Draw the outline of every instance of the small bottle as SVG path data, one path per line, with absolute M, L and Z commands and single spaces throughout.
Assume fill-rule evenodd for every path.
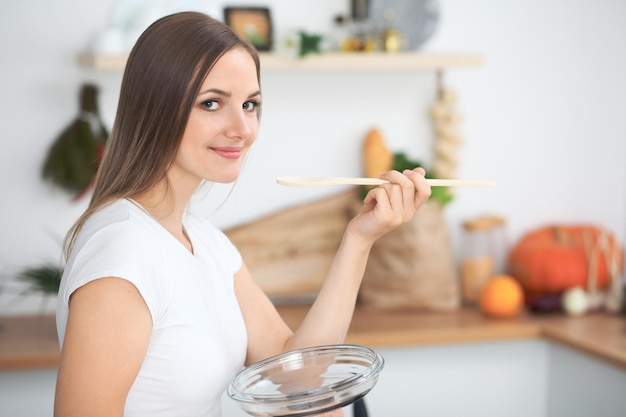
M 369 15 L 369 0 L 351 0 L 351 17 L 349 21 L 350 35 L 344 44 L 343 50 L 353 52 L 370 52 L 375 51 L 378 47 L 378 41 L 377 36 L 374 30 L 374 23 Z
M 336 15 L 333 19 L 332 31 L 329 35 L 328 40 L 328 49 L 333 52 L 339 52 L 343 51 L 347 49 L 345 45 L 346 41 L 350 38 L 350 25 L 349 18 L 343 15 Z
M 467 304 L 475 304 L 484 285 L 494 276 L 504 273 L 506 250 L 505 227 L 505 219 L 498 216 L 484 216 L 463 222 L 463 241 L 460 271 L 462 294 L 463 301 Z
M 384 13 L 384 18 L 386 22 L 386 26 L 382 33 L 382 47 L 385 52 L 397 52 L 403 49 L 403 44 L 402 33 L 397 29 L 393 25 L 393 20 L 395 16 L 395 12 L 391 9 L 387 9 Z

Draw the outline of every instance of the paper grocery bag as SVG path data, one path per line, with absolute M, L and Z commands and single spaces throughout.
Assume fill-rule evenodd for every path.
M 460 308 L 460 293 L 449 234 L 441 206 L 437 202 L 427 201 L 412 220 L 380 238 L 372 248 L 359 294 L 359 303 L 364 306 L 369 306 L 387 309 L 399 309 L 404 308 L 440 311 L 451 311 Z

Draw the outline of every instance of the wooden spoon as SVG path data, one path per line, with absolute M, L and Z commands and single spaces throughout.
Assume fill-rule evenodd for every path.
M 376 178 L 361 178 L 339 177 L 303 176 L 289 176 L 287 177 L 281 177 L 277 178 L 276 182 L 281 185 L 303 187 L 325 186 L 344 185 L 379 185 L 388 183 L 388 181 Z M 490 187 L 496 185 L 492 182 L 488 181 L 473 181 L 449 179 L 425 179 L 430 186 L 453 187 L 463 186 L 466 187 Z

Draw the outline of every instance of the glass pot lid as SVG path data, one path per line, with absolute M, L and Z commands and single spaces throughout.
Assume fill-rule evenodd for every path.
M 378 376 L 384 365 L 384 360 L 380 354 L 365 346 L 342 344 L 320 346 L 296 350 L 271 357 L 243 369 L 235 375 L 228 389 L 228 395 L 247 413 L 254 416 L 294 417 L 317 414 L 347 405 L 366 395 L 376 384 Z

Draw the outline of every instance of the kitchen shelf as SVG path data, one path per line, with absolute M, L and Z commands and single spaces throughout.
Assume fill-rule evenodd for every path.
M 459 68 L 480 67 L 483 63 L 482 55 L 474 53 L 413 52 L 389 53 L 379 53 L 326 53 L 318 55 L 309 55 L 301 59 L 273 53 L 261 53 L 260 55 L 263 69 L 276 71 L 287 70 L 291 71 L 356 70 L 441 70 L 453 68 Z M 79 55 L 79 63 L 84 67 L 100 70 L 123 70 L 128 55 L 86 54 Z

